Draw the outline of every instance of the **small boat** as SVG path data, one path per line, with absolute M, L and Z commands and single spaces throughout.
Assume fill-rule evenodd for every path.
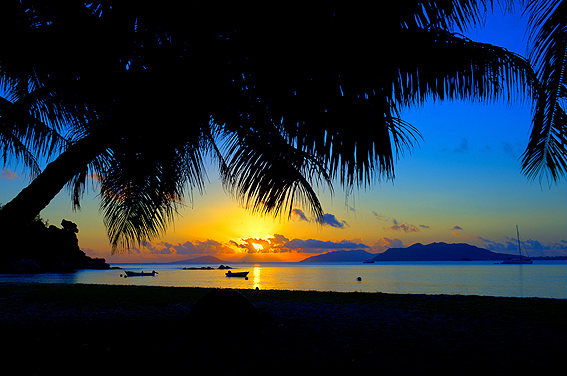
M 248 277 L 246 276 L 250 273 L 248 272 L 233 272 L 229 270 L 227 273 L 225 273 L 227 277 Z
M 500 264 L 533 264 L 533 261 L 528 258 L 523 258 L 521 251 L 521 242 L 520 242 L 518 226 L 516 224 L 517 232 L 518 243 L 519 253 L 519 257 L 506 260 L 505 260 Z
M 157 272 L 155 270 L 151 272 L 139 272 L 125 271 L 125 277 L 142 276 L 154 276 L 159 273 Z
M 513 258 L 515 259 L 511 259 L 505 260 L 499 264 L 533 264 L 533 261 L 527 258 Z
M 366 259 L 362 262 L 365 263 L 374 263 L 374 261 L 369 259 Z

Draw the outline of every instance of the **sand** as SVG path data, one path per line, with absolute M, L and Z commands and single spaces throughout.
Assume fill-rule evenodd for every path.
M 258 309 L 259 315 L 247 320 L 228 307 L 212 323 L 190 316 L 191 307 L 210 290 L 195 288 L 176 288 L 80 285 L 0 284 L 0 330 L 7 349 L 2 352 L 3 364 L 17 364 L 19 374 L 124 374 L 131 371 L 201 375 L 258 375 L 263 373 L 304 375 L 373 373 L 395 374 L 419 371 L 433 371 L 443 374 L 480 371 L 491 374 L 523 374 L 552 372 L 564 364 L 563 358 L 567 349 L 567 300 L 446 295 L 394 295 L 374 293 L 348 293 L 239 290 Z

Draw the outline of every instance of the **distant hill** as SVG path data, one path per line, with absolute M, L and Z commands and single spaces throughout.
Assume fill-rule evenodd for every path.
M 208 263 L 215 264 L 225 264 L 228 262 L 219 259 L 213 256 L 203 256 L 195 258 L 182 260 L 181 260 L 169 263 L 172 264 L 184 264 L 197 263 L 204 264 Z
M 456 261 L 464 259 L 475 260 L 504 260 L 518 255 L 496 253 L 488 250 L 467 244 L 462 243 L 454 244 L 441 243 L 433 243 L 426 245 L 419 243 L 413 245 L 406 248 L 391 248 L 384 252 L 375 256 L 372 260 L 375 261 Z
M 309 257 L 300 262 L 354 262 L 358 261 L 362 262 L 366 259 L 370 259 L 376 255 L 362 250 L 352 250 L 350 251 L 334 251 L 319 255 L 315 256 Z

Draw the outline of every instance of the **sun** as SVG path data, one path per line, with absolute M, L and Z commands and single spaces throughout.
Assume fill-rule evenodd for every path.
M 256 251 L 260 251 L 263 250 L 264 247 L 261 245 L 256 243 L 252 243 L 252 244 Z

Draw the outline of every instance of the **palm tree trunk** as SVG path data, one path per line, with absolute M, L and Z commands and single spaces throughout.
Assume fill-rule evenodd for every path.
M 11 230 L 20 228 L 30 222 L 39 214 L 76 174 L 84 171 L 90 162 L 105 150 L 107 145 L 97 134 L 90 134 L 72 145 L 52 162 L 48 164 L 42 173 L 0 210 L 0 230 L 6 234 Z

